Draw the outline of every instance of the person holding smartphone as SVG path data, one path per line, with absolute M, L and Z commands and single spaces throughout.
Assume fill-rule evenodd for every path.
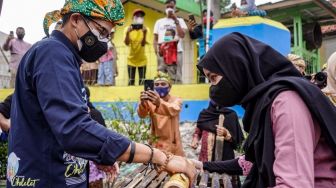
M 10 51 L 11 57 L 10 56 L 9 69 L 11 74 L 10 85 L 11 88 L 14 88 L 16 75 L 19 64 L 24 54 L 28 51 L 31 46 L 31 44 L 30 44 L 23 40 L 23 39 L 25 35 L 25 31 L 23 27 L 17 27 L 16 32 L 17 38 L 14 37 L 14 32 L 10 30 L 10 34 L 9 34 L 7 39 L 3 45 L 3 49 L 6 51 Z
M 128 138 L 102 126 L 90 116 L 87 104 L 87 95 L 85 91 L 83 80 L 80 73 L 80 66 L 83 60 L 87 62 L 94 62 L 107 52 L 107 43 L 111 40 L 113 28 L 117 25 L 121 25 L 125 17 L 124 9 L 120 0 L 81 1 L 75 0 L 67 0 L 62 8 L 46 13 L 43 23 L 44 32 L 48 37 L 41 40 L 32 47 L 22 59 L 18 71 L 14 95 L 12 99 L 11 112 L 11 128 L 9 134 L 7 188 L 17 187 L 21 185 L 38 188 L 55 187 L 88 188 L 87 165 L 88 161 L 93 161 L 100 165 L 112 165 L 117 161 L 132 163 L 140 163 L 153 164 L 157 166 L 158 171 L 178 172 L 185 173 L 192 183 L 196 174 L 196 170 L 188 160 L 182 157 L 169 154 L 152 147 L 132 141 Z M 60 19 L 64 22 L 61 30 L 55 30 L 49 33 L 49 26 Z
M 165 2 L 166 10 L 165 8 L 166 17 L 160 19 L 155 22 L 154 31 L 154 36 L 153 47 L 157 55 L 158 63 L 158 71 L 162 71 L 163 72 L 165 71 L 165 67 L 164 60 L 162 56 L 159 52 L 160 51 L 160 47 L 165 41 L 164 42 L 165 34 L 167 29 L 171 29 L 175 30 L 176 35 L 174 39 L 179 40 L 177 48 L 177 62 L 180 62 L 177 64 L 176 79 L 176 83 L 182 83 L 182 78 L 183 56 L 183 38 L 185 37 L 185 33 L 188 29 L 188 28 L 185 22 L 182 18 L 177 17 L 176 12 L 176 0 L 166 0 Z
M 154 147 L 175 154 L 175 155 L 184 156 L 179 127 L 179 115 L 181 111 L 182 107 L 182 99 L 169 94 L 172 86 L 170 80 L 169 76 L 165 73 L 159 72 L 158 76 L 154 79 L 152 87 L 145 80 L 145 91 L 141 92 L 139 106 L 137 110 L 138 114 L 140 118 L 146 118 L 148 115 L 151 119 L 151 132 L 153 136 L 157 138 L 156 142 L 149 142 Z
M 124 42 L 129 48 L 129 53 L 127 58 L 128 72 L 129 80 L 128 85 L 134 85 L 135 83 L 135 77 L 136 69 L 138 69 L 139 77 L 139 85 L 142 85 L 145 79 L 147 62 L 148 62 L 147 57 L 145 53 L 145 49 L 147 34 L 149 29 L 144 25 L 144 19 L 145 13 L 144 11 L 140 9 L 136 9 L 133 13 L 133 21 L 131 25 L 127 28 L 126 34 Z

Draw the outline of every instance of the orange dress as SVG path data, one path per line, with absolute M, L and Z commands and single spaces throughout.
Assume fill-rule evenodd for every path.
M 154 143 L 150 143 L 153 147 L 170 152 L 176 155 L 184 156 L 184 153 L 181 141 L 179 126 L 179 114 L 182 108 L 182 99 L 176 97 L 170 96 L 167 101 L 160 99 L 161 103 L 159 107 L 157 107 L 153 104 L 151 102 L 147 101 L 143 104 L 140 103 L 137 111 L 140 118 L 144 118 L 149 115 L 151 119 L 151 134 L 159 139 Z

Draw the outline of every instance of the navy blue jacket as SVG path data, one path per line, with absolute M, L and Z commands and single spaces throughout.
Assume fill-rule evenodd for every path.
M 43 40 L 33 45 L 23 58 L 18 69 L 15 92 L 13 97 L 11 115 L 11 129 L 9 137 L 9 149 L 7 183 L 7 188 L 14 187 L 59 188 L 82 188 L 87 187 L 86 165 L 88 159 L 104 165 L 112 165 L 116 160 L 128 147 L 130 142 L 127 138 L 105 128 L 90 118 L 88 111 L 87 100 L 83 82 L 80 73 L 80 59 L 78 52 L 67 37 L 59 31 L 54 31 L 49 38 Z

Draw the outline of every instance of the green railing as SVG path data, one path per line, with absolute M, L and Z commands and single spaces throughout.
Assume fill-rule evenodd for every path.
M 302 48 L 296 47 L 292 48 L 292 53 L 299 55 L 305 60 L 307 66 L 306 67 L 306 73 L 310 74 L 315 73 L 319 71 L 320 71 L 320 56 L 319 51 L 318 49 L 311 51 L 309 51 L 304 48 Z

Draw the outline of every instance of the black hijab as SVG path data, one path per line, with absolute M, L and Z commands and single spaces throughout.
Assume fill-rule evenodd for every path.
M 239 144 L 243 141 L 244 137 L 243 138 L 243 133 L 240 126 L 237 114 L 232 110 L 228 108 L 224 107 L 220 107 L 216 105 L 212 102 L 210 102 L 208 107 L 207 109 L 203 109 L 200 113 L 197 122 L 197 126 L 199 129 L 207 131 L 216 134 L 216 132 L 220 114 L 222 114 L 225 116 L 224 127 L 227 128 L 231 135 L 233 139 L 233 149 L 236 149 Z
M 238 92 L 241 97 L 239 104 L 243 106 L 245 110 L 245 114 L 243 120 L 244 128 L 249 134 L 245 146 L 246 159 L 254 163 L 254 164 L 243 186 L 244 187 L 271 187 L 275 186 L 275 176 L 273 171 L 274 155 L 274 141 L 270 113 L 270 108 L 274 99 L 281 91 L 292 90 L 297 92 L 305 103 L 313 116 L 320 126 L 322 133 L 331 149 L 336 153 L 336 109 L 320 90 L 320 89 L 302 77 L 292 64 L 283 56 L 268 45 L 239 33 L 232 33 L 222 38 L 213 45 L 197 67 L 203 72 L 202 68 L 206 68 L 210 71 L 223 76 L 230 85 Z

